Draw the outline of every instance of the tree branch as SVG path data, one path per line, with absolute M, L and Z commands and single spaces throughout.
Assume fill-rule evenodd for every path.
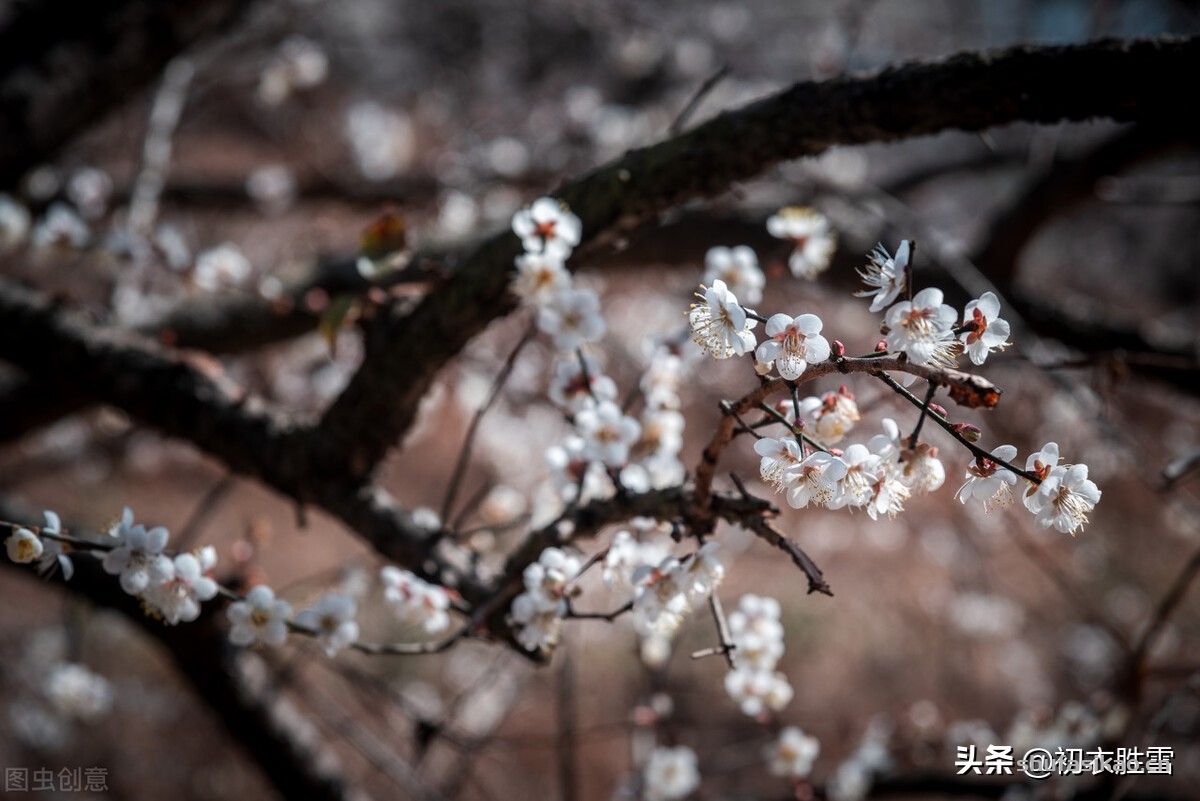
M 1045 123 L 1105 116 L 1120 120 L 1172 121 L 1178 116 L 1177 78 L 1200 68 L 1200 38 L 1180 40 L 1104 41 L 1069 47 L 1018 47 L 996 53 L 966 53 L 945 60 L 892 67 L 871 75 L 801 83 L 648 148 L 638 149 L 556 191 L 582 220 L 585 249 L 595 249 L 628 228 L 686 200 L 718 194 L 784 160 L 819 154 L 830 146 L 894 140 L 952 129 L 977 130 L 1018 121 Z M 440 368 L 492 320 L 515 307 L 507 286 L 519 242 L 505 231 L 488 240 L 463 262 L 454 276 L 410 313 L 397 311 L 379 316 L 367 329 L 365 360 L 345 391 L 328 410 L 311 444 L 318 460 L 355 477 L 368 475 L 410 428 L 418 406 Z M 362 431 L 362 420 L 374 422 L 370 431 Z

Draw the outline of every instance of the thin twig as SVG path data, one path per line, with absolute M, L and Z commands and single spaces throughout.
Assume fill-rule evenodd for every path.
M 703 82 L 674 120 L 668 130 L 669 134 L 673 136 L 681 132 L 686 122 L 703 100 L 716 86 L 722 80 L 730 73 L 729 64 L 723 64 L 719 69 Z
M 518 356 L 527 343 L 531 341 L 536 332 L 536 326 L 531 323 L 525 333 L 511 352 L 494 380 L 488 396 L 484 403 L 476 412 L 469 427 L 465 441 L 455 464 L 442 506 L 441 517 L 443 521 L 449 520 L 453 505 L 461 484 L 481 420 L 497 399 L 504 385 L 511 374 Z
M 919 441 L 919 435 L 925 419 L 930 413 L 930 405 L 939 385 L 930 381 L 925 398 L 920 408 L 920 413 L 909 440 L 909 449 L 911 450 L 916 448 Z
M 230 473 L 226 473 L 203 497 L 185 523 L 176 539 L 177 549 L 185 551 L 219 507 L 230 491 L 236 484 L 236 477 Z

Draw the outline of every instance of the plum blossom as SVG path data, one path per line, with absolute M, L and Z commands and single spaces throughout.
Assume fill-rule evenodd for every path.
M 427 634 L 436 634 L 448 628 L 450 624 L 449 610 L 451 601 L 449 594 L 444 588 L 427 582 L 408 571 L 389 565 L 381 568 L 380 577 L 384 590 L 385 600 L 397 617 L 403 621 L 420 625 Z
M 646 564 L 634 571 L 633 582 L 637 589 L 633 610 L 635 629 L 644 636 L 655 634 L 672 634 L 682 623 L 684 618 L 691 609 L 691 603 L 682 580 L 682 566 L 680 560 L 672 556 L 666 556 L 656 565 Z
M 566 269 L 563 260 L 558 256 L 539 253 L 526 253 L 516 257 L 515 262 L 517 273 L 512 282 L 512 292 L 527 302 L 537 305 L 543 305 L 549 303 L 561 292 L 571 287 L 571 275 Z
M 658 565 L 669 555 L 665 543 L 657 541 L 640 541 L 628 530 L 621 530 L 615 534 L 605 556 L 602 575 L 605 585 L 613 592 L 624 600 L 633 598 L 637 589 L 634 583 L 634 575 L 638 568 L 648 565 Z
M 31 237 L 32 244 L 35 248 L 42 249 L 57 247 L 80 249 L 87 245 L 90 235 L 87 224 L 74 208 L 67 204 L 56 201 L 49 206 L 44 217 L 36 224 Z
M 329 594 L 320 598 L 312 608 L 303 610 L 296 615 L 295 623 L 316 632 L 322 648 L 327 656 L 332 657 L 340 650 L 352 644 L 359 637 L 359 626 L 355 620 L 357 605 L 353 599 L 343 595 Z
M 805 398 L 801 403 L 801 414 L 813 421 L 816 434 L 825 444 L 830 445 L 837 443 L 861 420 L 855 397 L 844 384 L 835 392 L 828 392 L 820 397 Z
M 537 323 L 539 330 L 552 337 L 555 345 L 560 351 L 574 351 L 587 342 L 593 342 L 602 338 L 606 331 L 606 324 L 600 312 L 600 303 L 597 294 L 591 290 L 567 288 L 559 292 L 539 309 Z
M 610 401 L 604 401 L 591 407 L 583 409 L 575 415 L 575 425 L 584 442 L 583 455 L 586 459 L 600 461 L 611 467 L 620 467 L 628 461 L 630 448 L 641 434 L 641 425 L 633 418 L 625 416 L 618 405 Z
M 142 597 L 148 607 L 159 614 L 167 625 L 193 621 L 199 617 L 202 602 L 213 599 L 218 591 L 218 584 L 207 574 L 215 568 L 217 559 L 216 551 L 211 545 L 196 553 L 177 554 L 172 563 L 171 576 L 162 582 L 150 586 L 143 592 Z
M 22 245 L 28 236 L 32 220 L 30 212 L 26 206 L 6 193 L 0 193 L 0 254 L 8 253 Z
M 846 468 L 846 473 L 839 483 L 837 495 L 829 504 L 829 509 L 864 507 L 870 503 L 875 494 L 875 487 L 883 473 L 882 458 L 860 443 L 854 443 L 847 447 L 841 458 Z
M 756 341 L 751 331 L 758 321 L 750 318 L 723 281 L 715 280 L 711 287 L 700 286 L 704 293 L 695 293 L 703 302 L 692 304 L 688 316 L 693 335 L 693 341 L 716 359 L 726 359 L 735 354 L 740 356 L 753 351 Z
M 794 247 L 789 257 L 789 269 L 794 277 L 811 280 L 828 268 L 836 245 L 836 234 L 830 227 L 828 220 L 813 209 L 800 207 L 788 207 L 782 209 L 766 221 L 767 230 L 772 236 L 790 241 Z
M 699 787 L 700 779 L 695 752 L 684 745 L 672 748 L 657 747 L 652 753 L 643 771 L 645 801 L 677 801 L 688 796 Z
M 767 710 L 779 712 L 793 699 L 794 692 L 783 673 L 769 670 L 759 670 L 747 667 L 739 667 L 728 672 L 725 678 L 725 688 L 730 697 L 738 704 L 743 714 L 752 717 L 757 717 Z
M 516 636 L 519 643 L 529 651 L 548 652 L 558 645 L 561 639 L 562 611 L 557 602 L 540 593 L 521 593 L 514 599 L 510 611 L 510 621 L 516 630 Z
M 1013 499 L 1012 491 L 1017 481 L 1017 474 L 1001 467 L 995 462 L 984 457 L 978 457 L 966 470 L 966 481 L 954 495 L 965 505 L 969 499 L 979 499 L 987 512 L 992 508 L 1007 506 Z M 1005 444 L 993 449 L 991 454 L 998 459 L 1011 463 L 1017 454 L 1017 447 Z
M 598 401 L 615 401 L 618 393 L 616 383 L 609 377 L 603 374 L 597 361 L 589 356 L 584 356 L 582 365 L 578 356 L 557 359 L 554 368 L 554 375 L 547 390 L 550 399 L 559 406 L 576 413 Z
M 207 291 L 214 291 L 225 286 L 237 286 L 244 282 L 249 276 L 252 270 L 250 263 L 235 244 L 225 242 L 200 254 L 195 261 L 193 280 L 197 287 Z
M 736 656 L 739 666 L 768 671 L 773 670 L 784 651 L 784 631 L 780 619 L 780 605 L 774 598 L 748 594 L 741 597 L 738 608 L 727 616 L 731 639 L 736 646 Z
M 122 589 L 130 595 L 139 595 L 150 586 L 160 584 L 172 577 L 174 568 L 171 560 L 162 553 L 169 536 L 167 528 L 157 527 L 147 530 L 143 524 L 134 524 L 132 511 L 126 507 L 121 521 L 117 525 L 113 533 L 117 540 L 115 547 L 106 553 L 102 562 L 103 569 L 111 575 L 119 575 Z
M 552 650 L 561 639 L 561 620 L 568 610 L 567 598 L 571 590 L 571 583 L 582 568 L 581 558 L 576 553 L 553 547 L 543 550 L 538 561 L 525 567 L 523 578 L 526 590 L 515 598 L 510 608 L 509 620 L 516 630 L 517 641 L 528 650 L 546 652 Z
M 773 315 L 767 322 L 765 329 L 768 338 L 758 346 L 754 356 L 761 362 L 774 362 L 780 376 L 791 381 L 799 377 L 810 363 L 819 363 L 829 358 L 831 351 L 828 341 L 820 335 L 822 321 L 814 314 L 804 314 L 794 317 L 782 313 Z
M 912 301 L 901 301 L 888 309 L 885 319 L 889 330 L 886 338 L 889 351 L 903 351 L 916 364 L 934 364 L 953 365 L 953 348 L 955 343 L 953 330 L 957 315 L 952 307 L 943 303 L 943 292 L 935 288 L 927 288 L 916 294 Z
M 710 248 L 706 254 L 705 263 L 704 284 L 709 285 L 718 280 L 723 281 L 729 290 L 739 294 L 743 303 L 758 304 L 762 299 L 762 291 L 765 284 L 765 277 L 758 264 L 757 257 L 752 249 L 743 245 L 732 248 L 720 246 Z
M 556 257 L 561 260 L 566 260 L 581 238 L 582 226 L 580 219 L 566 208 L 561 202 L 549 197 L 536 199 L 529 207 L 515 212 L 512 221 L 512 230 L 521 239 L 526 252 Z
M 937 448 L 922 442 L 912 449 L 904 449 L 902 456 L 900 479 L 916 493 L 929 493 L 935 491 L 942 486 L 945 480 L 945 467 L 937 456 Z
M 43 552 L 38 564 L 38 572 L 44 576 L 49 576 L 56 567 L 61 568 L 65 580 L 70 580 L 74 572 L 74 565 L 69 554 L 71 546 L 48 537 L 42 539 Z M 62 534 L 61 521 L 57 513 L 46 509 L 44 513 L 45 524 L 40 531 L 44 534 L 58 536 Z
M 787 501 L 792 508 L 806 508 L 810 502 L 816 505 L 828 505 L 837 495 L 837 483 L 846 476 L 846 465 L 837 457 L 821 450 L 809 455 L 798 465 L 788 470 L 784 479 L 788 487 Z
M 810 775 L 815 761 L 820 752 L 820 743 L 816 738 L 806 735 L 798 727 L 790 726 L 783 729 L 777 739 L 766 747 L 765 754 L 770 772 L 776 776 L 792 779 L 801 779 Z
M 868 311 L 875 313 L 883 310 L 893 303 L 906 286 L 912 247 L 909 240 L 902 240 L 894 259 L 880 242 L 868 256 L 870 262 L 857 272 L 869 288 L 855 293 L 857 297 L 874 296 Z
M 43 553 L 42 540 L 29 529 L 18 527 L 5 541 L 8 556 L 11 561 L 20 564 L 28 564 L 40 558 Z
M 771 438 L 764 438 L 755 442 L 754 450 L 760 457 L 760 477 L 778 492 L 786 489 L 787 472 L 801 463 L 804 457 L 798 442 L 792 438 L 775 439 Z
M 265 585 L 259 585 L 250 590 L 244 601 L 233 602 L 227 609 L 227 616 L 232 624 L 229 637 L 232 643 L 241 646 L 260 644 L 275 646 L 281 645 L 286 641 L 288 630 L 287 624 L 292 612 L 292 606 L 284 600 L 275 598 L 273 590 Z
M 999 318 L 1000 304 L 996 295 L 991 292 L 984 292 L 979 298 L 968 303 L 964 311 L 964 322 L 959 338 L 964 344 L 966 353 L 974 364 L 982 365 L 990 352 L 1004 350 L 1008 345 L 1010 326 L 1007 321 Z
M 60 662 L 50 667 L 42 684 L 42 691 L 54 710 L 63 716 L 85 722 L 94 722 L 111 711 L 115 694 L 112 686 L 108 680 L 79 663 Z
M 1034 513 L 1037 524 L 1043 528 L 1054 527 L 1058 532 L 1074 534 L 1088 522 L 1088 515 L 1100 500 L 1101 492 L 1095 483 L 1088 478 L 1088 466 L 1081 464 L 1054 467 L 1032 495 L 1026 498 L 1026 506 Z

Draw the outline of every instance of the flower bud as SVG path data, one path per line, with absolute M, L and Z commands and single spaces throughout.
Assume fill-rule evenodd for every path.
M 966 423 L 961 423 L 952 425 L 953 430 L 965 440 L 972 443 L 977 443 L 981 438 L 982 430 L 976 426 Z

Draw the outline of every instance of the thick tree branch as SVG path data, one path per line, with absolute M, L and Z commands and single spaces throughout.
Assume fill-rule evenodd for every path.
M 1125 42 L 1105 41 L 1069 47 L 1019 47 L 996 53 L 970 53 L 935 62 L 906 64 L 871 75 L 800 83 L 783 92 L 718 117 L 679 136 L 636 151 L 565 186 L 556 193 L 582 219 L 585 245 L 600 245 L 619 232 L 685 200 L 718 194 L 779 162 L 820 153 L 831 145 L 889 141 L 951 129 L 977 130 L 1018 121 L 1049 122 L 1107 117 L 1122 120 L 1171 121 L 1178 117 L 1177 80 L 1200 67 L 1200 39 Z M 454 277 L 411 312 L 382 315 L 367 329 L 365 361 L 346 390 L 329 409 L 313 442 L 313 458 L 356 476 L 368 475 L 410 428 L 420 400 L 443 365 L 492 320 L 515 307 L 506 285 L 520 243 L 507 231 L 491 238 L 466 259 Z M 363 420 L 373 421 L 369 431 L 363 431 Z

